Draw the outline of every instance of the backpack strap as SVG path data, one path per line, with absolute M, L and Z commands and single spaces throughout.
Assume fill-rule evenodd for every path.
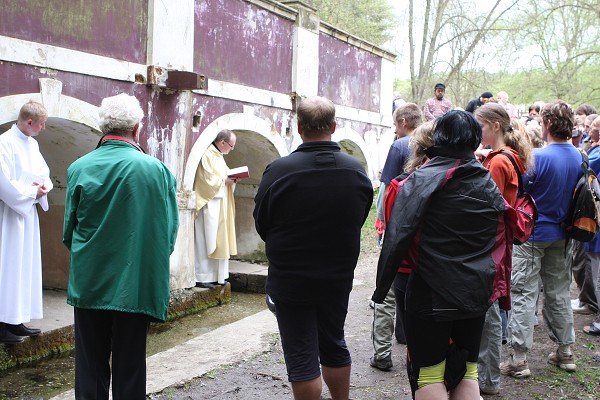
M 585 175 L 587 173 L 589 166 L 589 159 L 587 153 L 583 151 L 580 151 L 580 152 L 582 159 L 582 163 L 581 165 L 583 174 Z
M 507 151 L 502 151 L 498 154 L 501 154 L 507 157 L 511 162 L 513 166 L 518 177 L 518 194 L 521 195 L 523 194 L 524 190 L 522 179 L 522 174 L 516 163 L 516 162 L 512 155 Z

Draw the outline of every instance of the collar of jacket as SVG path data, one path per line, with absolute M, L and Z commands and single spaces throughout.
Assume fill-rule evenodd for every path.
M 313 151 L 317 150 L 328 151 L 340 151 L 340 147 L 336 142 L 332 141 L 315 141 L 313 142 L 306 142 L 299 145 L 295 151 Z
M 427 157 L 431 159 L 437 156 L 460 159 L 470 158 L 474 158 L 474 152 L 467 148 L 462 147 L 446 146 L 443 147 L 439 146 L 432 146 L 424 150 Z

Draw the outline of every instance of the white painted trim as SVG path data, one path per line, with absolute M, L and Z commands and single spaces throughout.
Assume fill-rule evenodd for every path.
M 226 82 L 208 78 L 208 90 L 197 90 L 193 92 L 219 98 L 224 98 L 253 104 L 262 105 L 289 110 L 292 110 L 290 95 L 272 91 L 260 89 L 249 86 Z
M 32 93 L 6 96 L 0 98 L 0 124 L 16 121 L 18 117 L 19 110 L 27 101 L 32 100 L 42 103 L 46 108 L 48 112 L 48 117 L 54 117 L 73 121 L 87 126 L 95 130 L 100 134 L 100 130 L 97 123 L 98 115 L 98 107 L 91 104 L 75 98 L 61 94 L 62 87 L 62 83 L 57 80 L 45 78 L 40 78 L 40 93 Z
M 234 113 L 224 115 L 218 118 L 206 127 L 194 144 L 190 152 L 186 165 L 183 180 L 183 191 L 193 191 L 193 185 L 197 169 L 203 154 L 221 130 L 226 129 L 234 131 L 249 131 L 254 132 L 264 137 L 271 142 L 280 157 L 288 154 L 284 139 L 277 133 L 271 123 L 263 119 L 248 113 Z
M 295 21 L 297 18 L 298 11 L 277 1 L 271 0 L 246 0 L 247 3 L 253 4 L 269 11 L 279 16 Z
M 23 40 L 0 35 L 0 60 L 51 69 L 107 78 L 117 80 L 135 82 L 136 73 L 143 76 L 145 81 L 147 74 L 147 69 L 146 65 L 129 62 L 60 47 Z
M 346 119 L 348 120 L 360 122 L 386 127 L 391 127 L 392 119 L 388 116 L 378 113 L 350 107 L 340 105 L 336 105 L 336 118 Z
M 131 63 L 110 58 L 68 49 L 0 36 L 0 60 L 94 76 L 118 80 L 134 82 L 136 74 L 141 74 L 145 80 L 147 71 L 145 65 Z M 208 90 L 193 92 L 200 94 L 288 110 L 292 109 L 290 95 L 233 83 L 211 79 L 209 76 Z M 337 117 L 387 127 L 391 127 L 391 119 L 387 115 L 339 105 L 335 108 Z
M 156 0 L 149 0 L 148 7 L 147 63 L 151 65 L 157 65 L 172 69 L 187 71 L 193 71 L 194 59 L 195 0 L 172 0 L 168 2 Z
M 365 40 L 344 31 L 336 27 L 325 22 L 321 21 L 320 28 L 320 32 L 326 34 L 335 38 L 373 54 L 389 60 L 395 62 L 397 55 L 379 47 Z
M 381 96 L 380 101 L 380 113 L 388 118 L 383 119 L 389 125 L 393 124 L 392 109 L 394 82 L 394 63 L 386 59 L 381 59 L 381 74 L 380 81 L 381 85 L 380 92 Z

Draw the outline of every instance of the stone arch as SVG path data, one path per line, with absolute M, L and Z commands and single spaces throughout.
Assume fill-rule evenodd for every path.
M 201 158 L 204 152 L 221 130 L 226 129 L 234 131 L 238 136 L 238 147 L 235 152 L 230 153 L 228 160 L 235 159 L 236 154 L 243 148 L 249 148 L 248 139 L 254 145 L 260 145 L 261 151 L 267 151 L 270 155 L 270 162 L 289 153 L 287 149 L 285 141 L 279 134 L 271 123 L 261 118 L 251 114 L 241 113 L 232 113 L 221 116 L 215 120 L 205 128 L 192 147 L 186 165 L 183 181 L 183 190 L 192 191 L 195 174 Z M 253 168 L 248 164 L 253 182 L 256 177 L 259 181 L 265 168 Z M 231 168 L 242 165 L 229 165 Z M 253 171 L 260 172 L 260 176 Z M 262 148 L 266 144 L 268 148 Z M 246 159 L 246 163 L 252 160 Z
M 97 125 L 97 107 L 93 105 L 69 96 L 62 95 L 62 82 L 48 78 L 39 78 L 40 92 L 5 96 L 0 98 L 0 133 L 4 132 L 17 120 L 19 111 L 22 105 L 30 100 L 38 101 L 44 105 L 48 111 L 48 118 L 45 131 L 36 138 L 46 161 L 49 165 L 54 188 L 49 195 L 50 208 L 48 212 L 40 212 L 40 221 L 43 267 L 43 283 L 45 287 L 59 288 L 63 289 L 67 287 L 68 279 L 69 257 L 68 252 L 62 242 L 62 237 L 67 167 L 75 160 L 95 148 L 101 133 Z
M 372 180 L 375 173 L 373 164 L 369 154 L 370 154 L 366 143 L 359 133 L 348 127 L 338 127 L 332 136 L 332 140 L 336 141 L 340 146 L 343 152 L 353 156 L 359 160 L 365 169 L 365 171 Z
M 208 125 L 201 134 L 192 147 L 185 167 L 182 190 L 191 193 L 196 172 L 202 155 L 220 131 L 226 129 L 234 131 L 237 137 L 236 149 L 225 157 L 227 163 L 230 168 L 247 165 L 250 173 L 250 177 L 239 182 L 236 186 L 235 192 L 236 208 L 236 232 L 238 252 L 236 258 L 245 259 L 255 259 L 264 257 L 264 249 L 262 241 L 256 232 L 252 215 L 254 206 L 254 198 L 264 170 L 269 163 L 289 153 L 288 146 L 285 139 L 279 134 L 272 123 L 249 113 L 232 113 L 221 116 Z M 183 225 L 187 226 L 188 232 L 193 232 L 193 209 L 179 215 L 185 215 L 186 221 L 182 221 Z M 193 200 L 189 207 L 193 207 Z

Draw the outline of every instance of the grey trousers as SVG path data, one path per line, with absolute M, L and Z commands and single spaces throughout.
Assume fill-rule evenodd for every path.
M 382 359 L 391 355 L 393 337 L 394 335 L 395 311 L 395 296 L 393 286 L 388 293 L 382 304 L 374 304 L 374 315 L 371 335 L 374 352 L 373 354 L 375 359 Z
M 500 370 L 502 343 L 502 321 L 498 302 L 495 302 L 488 310 L 485 317 L 485 321 L 481 337 L 479 354 L 478 359 L 478 372 L 479 388 L 486 390 L 500 389 Z
M 571 281 L 571 274 L 569 269 L 565 267 L 565 240 L 550 242 L 527 242 L 521 246 L 514 245 L 511 284 L 512 310 L 510 316 L 507 334 L 508 344 L 515 352 L 526 353 L 531 350 L 533 343 L 533 333 L 535 317 L 536 299 L 539 293 L 539 277 L 544 286 L 544 303 L 543 316 L 550 338 L 560 345 L 574 344 L 575 338 L 572 309 L 570 302 L 569 288 Z
M 590 253 L 586 253 L 584 247 L 584 243 L 573 240 L 571 242 L 571 250 L 567 256 L 567 264 L 572 270 L 573 278 L 575 281 L 579 290 L 579 294 L 578 297 L 581 303 L 585 303 L 594 309 L 598 309 L 597 299 L 597 295 L 595 294 L 593 277 L 591 271 L 591 264 Z

